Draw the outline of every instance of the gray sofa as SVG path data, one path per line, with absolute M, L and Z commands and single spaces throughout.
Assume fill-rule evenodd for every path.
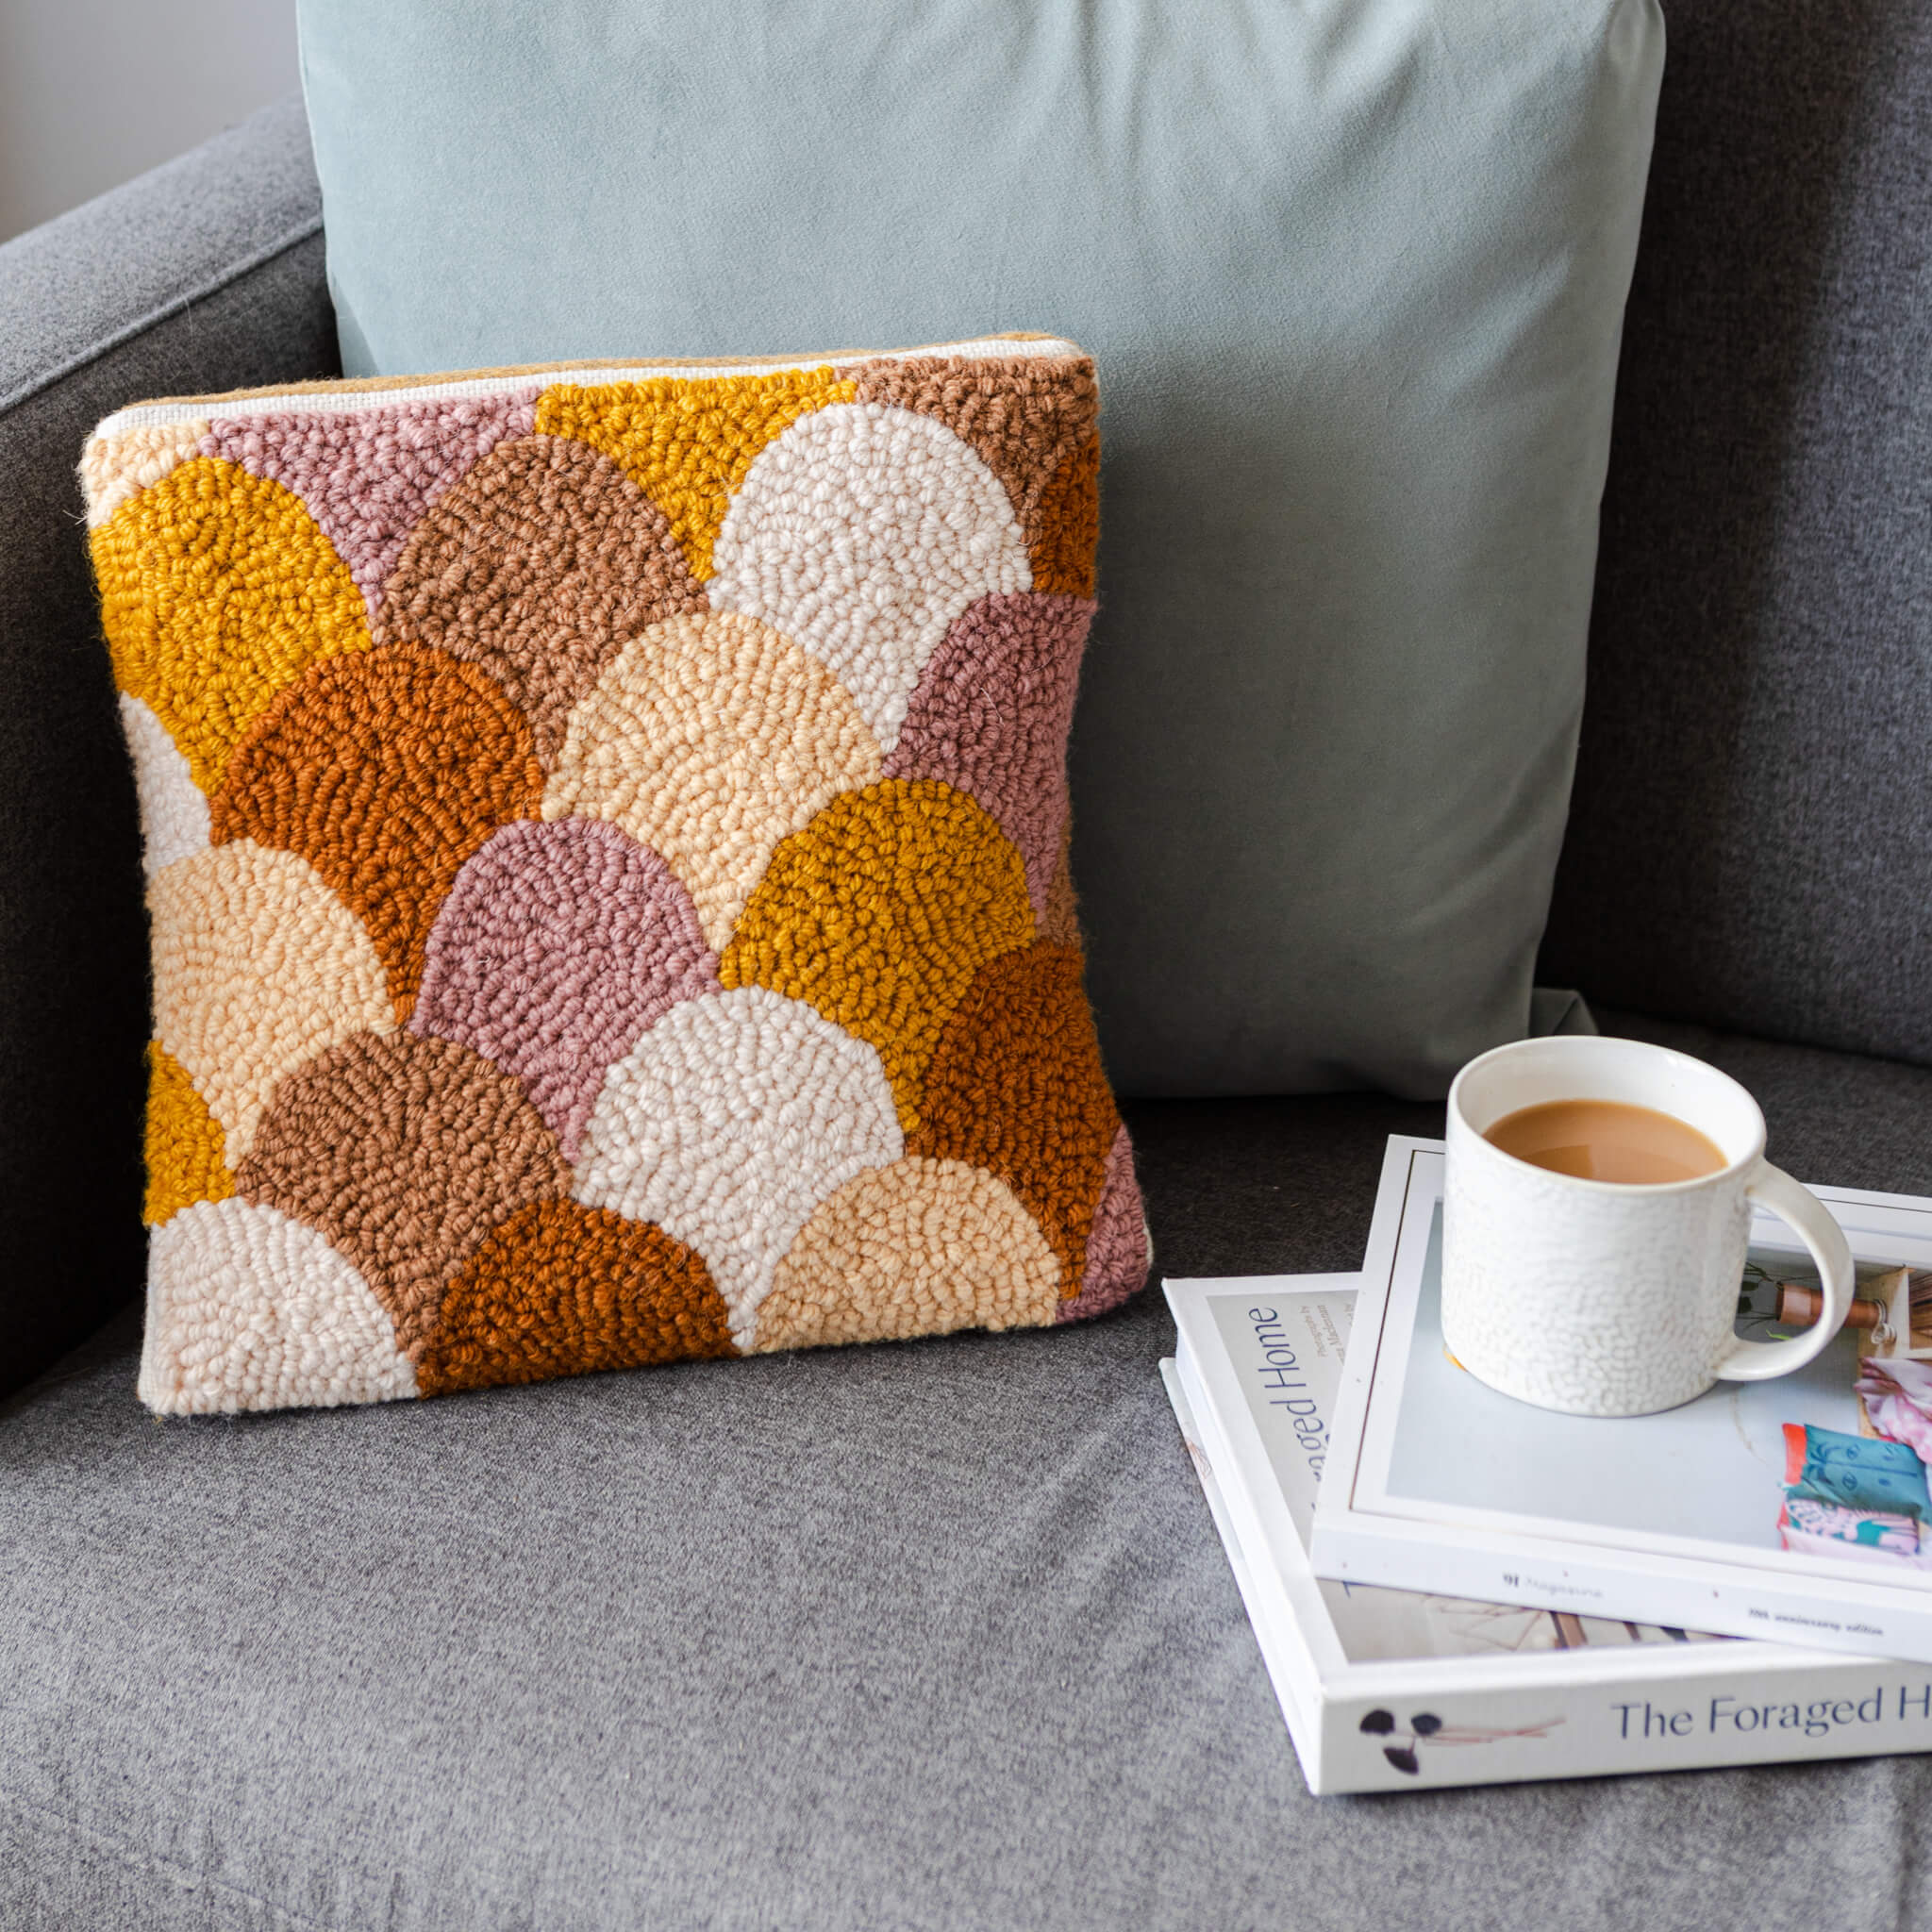
M 1932 1919 L 1932 1767 L 1913 1758 L 1317 1803 L 1307 1794 L 1154 1369 L 1172 1334 L 1157 1295 L 1089 1326 L 606 1376 L 421 1405 L 159 1424 L 136 1405 L 140 1067 L 146 1001 L 134 808 L 94 622 L 71 466 L 88 426 L 126 399 L 327 374 L 335 350 L 305 125 L 286 108 L 0 251 L 0 1927 L 814 1927 L 1898 1926 Z M 1932 1192 L 1932 809 L 1921 769 L 1932 714 L 1932 9 L 1874 0 L 1676 8 L 1651 198 L 1629 317 L 1592 639 L 1592 696 L 1543 976 L 1583 988 L 1606 1027 L 1685 1045 L 1738 1074 L 1763 1100 L 1778 1161 L 1818 1180 Z M 1174 1274 L 1345 1269 L 1358 1261 L 1383 1135 L 1439 1130 L 1440 1108 L 1348 1095 L 1267 1102 L 1129 1100 L 1160 1269 Z

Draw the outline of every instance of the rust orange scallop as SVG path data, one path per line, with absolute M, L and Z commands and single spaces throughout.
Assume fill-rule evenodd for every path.
M 217 843 L 242 838 L 305 858 L 362 922 L 384 965 L 398 1021 L 408 1018 L 420 984 L 425 941 L 459 869 L 503 824 L 539 815 L 543 781 L 529 725 L 494 678 L 445 653 L 410 645 L 388 645 L 368 654 L 319 662 L 265 713 L 236 751 L 226 783 L 211 803 L 211 833 Z
M 424 1394 L 735 1354 L 724 1304 L 700 1257 L 657 1227 L 570 1201 L 532 1202 L 491 1231 L 442 1292 L 439 1316 L 416 1354 L 417 1384 Z
M 1034 590 L 1091 598 L 1095 590 L 1095 563 L 1099 532 L 1099 441 L 1091 435 L 1066 453 L 1043 494 L 1028 539 Z
M 1000 1176 L 1040 1224 L 1060 1262 L 1061 1295 L 1076 1296 L 1083 1279 L 1088 1240 L 1120 1122 L 1102 1063 L 1083 984 L 1081 955 L 1070 947 L 1038 944 L 988 963 L 949 1018 L 927 1070 L 920 1131 L 908 1138 L 908 1153 L 966 1161 Z

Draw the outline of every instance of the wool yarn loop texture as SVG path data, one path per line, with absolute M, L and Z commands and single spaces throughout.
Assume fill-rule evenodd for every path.
M 717 365 L 619 364 L 347 383 L 130 406 L 98 426 L 79 460 L 104 625 L 141 811 L 155 971 L 144 1212 L 152 1233 L 140 1397 L 168 1415 L 402 1399 L 712 1357 L 1092 1318 L 1143 1287 L 1151 1262 L 1138 1181 L 1091 1022 L 1069 848 L 1066 746 L 1094 601 L 1100 396 L 1091 360 L 1068 341 L 1015 336 L 925 349 Z

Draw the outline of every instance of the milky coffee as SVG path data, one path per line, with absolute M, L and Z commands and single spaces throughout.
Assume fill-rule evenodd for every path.
M 1682 1182 L 1720 1172 L 1728 1163 L 1718 1146 L 1698 1129 L 1664 1111 L 1634 1104 L 1581 1098 L 1545 1103 L 1511 1111 L 1487 1129 L 1484 1138 L 1506 1153 L 1539 1167 L 1577 1178 L 1631 1185 Z

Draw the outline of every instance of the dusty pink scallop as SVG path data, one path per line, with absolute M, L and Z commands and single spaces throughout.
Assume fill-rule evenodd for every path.
M 1043 915 L 1066 817 L 1065 749 L 1086 637 L 1095 607 L 1091 599 L 1026 592 L 982 597 L 957 619 L 920 676 L 896 744 L 882 770 L 886 777 L 941 779 L 969 793 L 993 817 L 1023 856 L 1035 916 Z
M 1134 1170 L 1132 1148 L 1125 1126 L 1117 1131 L 1106 1164 L 1102 1192 L 1089 1238 L 1082 1284 L 1077 1296 L 1060 1304 L 1057 1320 L 1063 1323 L 1100 1315 L 1126 1300 L 1144 1285 L 1150 1259 L 1142 1203 Z
M 290 411 L 214 421 L 200 446 L 200 454 L 224 458 L 300 495 L 361 589 L 374 619 L 383 586 L 413 527 L 430 505 L 502 441 L 530 434 L 535 388 L 511 394 L 405 403 L 360 412 Z
M 707 945 L 690 895 L 661 858 L 607 822 L 568 818 L 550 823 L 521 822 L 508 825 L 464 864 L 428 940 L 423 988 L 409 1029 L 468 1045 L 516 1076 L 572 1161 L 608 1068 L 675 1005 L 718 990 L 715 958 Z

